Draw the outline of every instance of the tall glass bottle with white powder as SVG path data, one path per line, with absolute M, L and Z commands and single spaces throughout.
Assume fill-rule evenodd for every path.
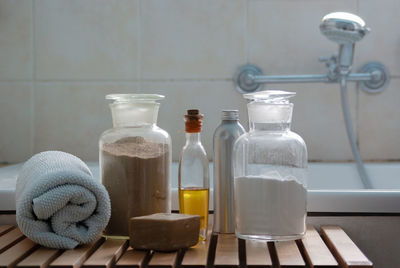
M 301 238 L 306 232 L 306 208 L 307 192 L 306 188 L 307 174 L 307 149 L 305 143 L 301 137 L 290 130 L 293 108 L 293 104 L 289 102 L 289 98 L 294 96 L 295 92 L 289 92 L 272 90 L 259 92 L 243 95 L 248 100 L 249 132 L 240 136 L 235 144 L 233 154 L 234 162 L 234 197 L 235 219 L 235 233 L 239 238 L 248 239 L 257 239 L 271 241 L 293 240 Z

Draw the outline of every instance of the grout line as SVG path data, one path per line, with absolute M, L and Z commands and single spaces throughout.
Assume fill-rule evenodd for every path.
M 44 83 L 52 82 L 71 83 L 78 83 L 82 82 L 87 83 L 129 83 L 134 83 L 139 82 L 139 80 L 121 79 L 37 79 L 34 81 Z
M 31 41 L 32 59 L 32 78 L 35 82 L 36 78 L 36 70 L 35 66 L 36 64 L 36 60 L 35 55 L 36 57 L 35 49 L 36 33 L 35 28 L 36 8 L 36 0 L 32 0 L 31 5 L 32 3 L 31 14 Z
M 209 82 L 228 81 L 232 81 L 232 78 L 217 78 L 173 78 L 167 79 L 161 78 L 157 79 L 139 79 L 135 80 L 131 79 L 32 79 L 0 79 L 0 84 L 5 83 L 3 84 L 10 83 L 15 83 L 32 82 L 32 81 L 44 83 L 57 82 L 74 83 L 78 83 L 82 82 L 87 83 L 138 83 L 142 81 L 145 82 Z M 397 80 L 400 79 L 400 75 L 391 75 L 389 79 L 393 79 Z M 303 83 L 306 84 L 308 83 Z
M 17 83 L 29 83 L 33 81 L 33 79 L 2 79 L 4 80 L 0 80 L 0 83 L 4 84 Z
M 129 83 L 152 82 L 213 82 L 226 81 L 230 81 L 233 79 L 231 78 L 211 78 L 201 79 L 189 78 L 177 79 L 171 78 L 173 79 L 152 79 L 130 80 L 121 80 L 115 79 L 117 80 L 109 79 L 97 79 L 93 80 L 87 79 L 70 79 L 72 80 L 64 79 L 38 79 L 34 80 L 37 82 L 46 83 L 56 82 L 63 83 Z M 19 81 L 11 81 L 14 82 L 21 82 Z M 29 82 L 31 81 L 27 81 L 25 82 Z M 0 83 L 2 82 L 1 80 Z
M 360 140 L 359 133 L 360 135 L 359 126 L 360 126 L 359 121 L 360 99 L 360 88 L 359 83 L 356 83 L 356 102 L 355 106 L 356 110 L 355 117 L 355 126 L 356 144 L 357 144 L 360 155 L 361 155 Z
M 112 84 L 110 83 L 133 84 L 138 84 L 142 82 L 201 82 L 232 82 L 232 78 L 190 78 L 174 79 L 176 78 L 166 79 L 161 78 L 159 79 L 146 79 L 136 80 L 100 79 L 92 79 L 94 80 L 86 79 L 35 79 L 11 80 L 5 79 L 7 80 L 0 80 L 0 84 L 24 83 L 29 83 L 33 82 L 40 83 L 71 83 L 69 84 L 85 83 L 102 84 L 107 83 Z M 390 79 L 399 80 L 400 76 L 390 76 Z M 302 84 L 307 84 L 306 82 Z
M 33 155 L 35 147 L 35 138 L 36 132 L 35 134 L 36 129 L 35 124 L 36 120 L 35 119 L 35 107 L 36 105 L 35 100 L 36 84 L 37 83 L 33 82 L 30 87 L 31 98 L 30 99 L 30 155 Z
M 248 8 L 249 2 L 250 1 L 246 0 L 245 5 L 245 13 L 244 26 L 245 34 L 244 32 L 245 38 L 245 63 L 248 64 L 249 62 L 249 42 L 248 37 L 249 39 L 248 28 Z
M 32 70 L 32 76 L 33 80 L 30 87 L 31 98 L 30 99 L 30 155 L 33 155 L 35 147 L 35 141 L 36 129 L 35 122 L 36 124 L 35 115 L 36 105 L 35 101 L 36 83 L 35 81 L 36 77 L 36 55 L 35 51 L 36 31 L 35 23 L 36 13 L 36 0 L 32 0 L 31 5 L 32 3 L 31 10 L 31 36 Z
M 32 82 L 32 78 L 28 78 L 30 79 L 0 79 L 0 83 L 21 83 Z
M 137 74 L 136 72 L 139 81 L 143 80 L 142 79 L 142 1 L 140 0 L 138 0 L 137 13 L 136 11 L 137 21 L 137 37 L 138 35 L 137 51 L 138 55 L 137 56 Z

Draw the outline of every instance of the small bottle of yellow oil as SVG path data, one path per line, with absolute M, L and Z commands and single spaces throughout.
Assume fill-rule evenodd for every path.
M 200 114 L 198 110 L 189 110 L 185 116 L 186 143 L 182 150 L 179 163 L 179 171 L 178 175 L 179 189 L 179 211 L 184 214 L 199 215 L 200 217 L 200 235 L 199 240 L 206 240 L 208 223 L 209 201 L 209 162 L 204 148 L 201 143 L 200 135 L 202 124 L 203 115 Z

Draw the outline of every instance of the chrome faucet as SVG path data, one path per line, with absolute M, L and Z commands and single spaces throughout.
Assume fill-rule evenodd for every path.
M 330 57 L 320 57 L 319 61 L 324 62 L 328 70 L 326 74 L 288 75 L 271 75 L 267 76 L 263 75 L 261 69 L 254 65 L 248 64 L 239 68 L 234 77 L 237 90 L 241 93 L 247 93 L 260 90 L 263 83 L 278 83 L 315 82 L 336 83 L 340 82 L 340 76 L 346 76 L 346 81 L 361 82 L 360 85 L 362 89 L 370 93 L 378 93 L 385 89 L 389 81 L 389 74 L 384 65 L 378 62 L 370 62 L 361 67 L 358 73 L 351 73 L 355 43 L 363 38 L 370 30 L 365 26 L 365 22 L 359 17 L 353 14 L 344 12 L 334 12 L 323 17 L 320 27 L 320 31 L 330 40 L 339 44 L 339 53 L 335 53 Z
M 324 16 L 320 25 L 320 32 L 330 40 L 339 44 L 339 53 L 335 53 L 330 57 L 318 59 L 322 62 L 324 62 L 328 70 L 326 74 L 294 75 L 272 75 L 266 76 L 262 75 L 261 69 L 254 65 L 245 65 L 239 68 L 234 77 L 237 90 L 241 93 L 248 93 L 260 90 L 264 83 L 279 83 L 312 82 L 339 83 L 341 91 L 341 104 L 347 133 L 360 178 L 365 188 L 372 188 L 373 186 L 365 169 L 360 155 L 352 125 L 347 96 L 347 81 L 359 82 L 361 89 L 369 93 L 378 93 L 384 90 L 389 81 L 389 74 L 384 65 L 378 62 L 370 62 L 361 67 L 358 73 L 351 73 L 355 44 L 355 42 L 360 41 L 370 30 L 362 19 L 354 14 L 343 12 L 335 12 Z

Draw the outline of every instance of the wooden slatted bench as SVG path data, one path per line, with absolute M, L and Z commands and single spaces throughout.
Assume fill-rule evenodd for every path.
M 238 239 L 233 235 L 212 235 L 209 231 L 207 240 L 189 249 L 170 253 L 138 251 L 128 247 L 128 241 L 100 238 L 92 243 L 77 248 L 73 250 L 60 250 L 41 247 L 22 235 L 17 227 L 6 225 L 0 225 L 0 268 L 47 268 L 109 268 L 113 267 L 136 268 L 146 267 L 157 268 L 171 268 L 180 267 L 189 268 L 224 267 L 251 268 L 284 267 L 351 267 L 356 268 L 373 267 L 372 263 L 360 250 L 339 226 L 321 226 L 320 234 L 313 226 L 308 226 L 306 235 L 303 239 L 295 241 L 275 242 L 249 241 Z

